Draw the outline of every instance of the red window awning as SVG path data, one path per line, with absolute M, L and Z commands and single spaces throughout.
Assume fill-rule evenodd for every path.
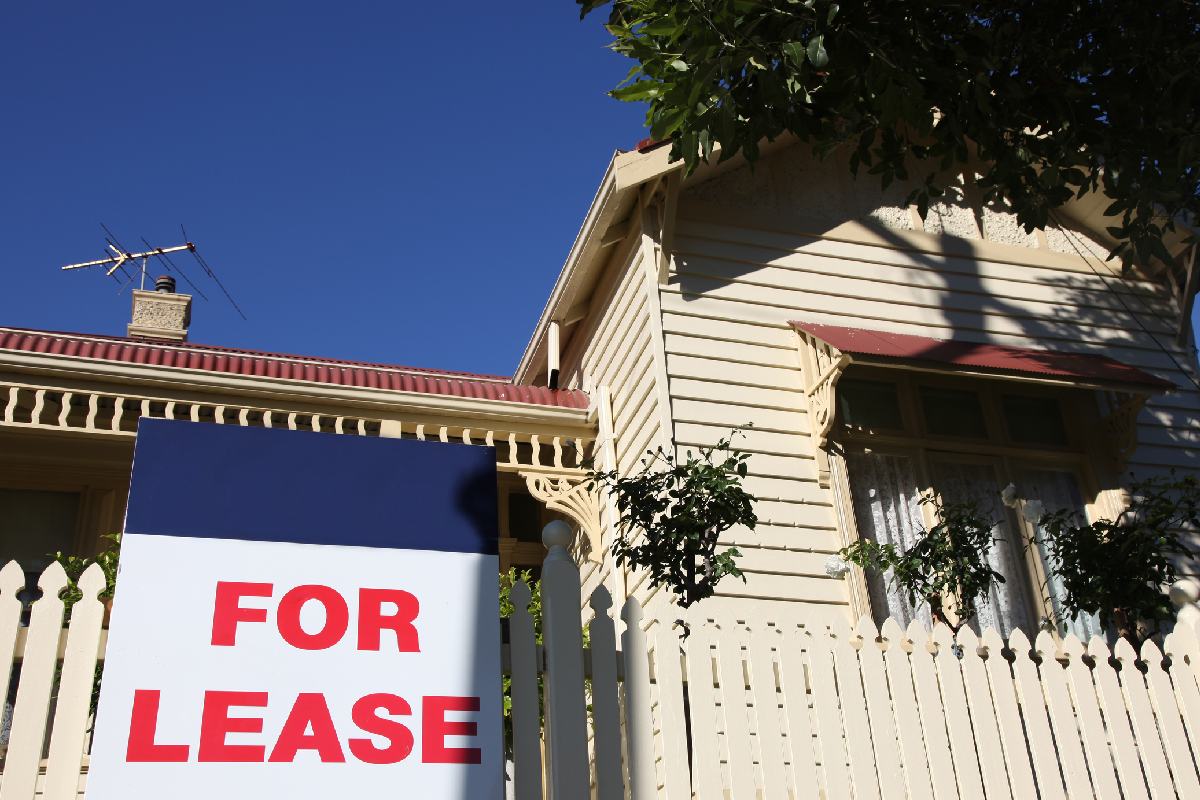
M 1174 383 L 1103 355 L 1048 351 L 959 340 L 947 340 L 855 328 L 791 321 L 792 325 L 842 352 L 862 357 L 853 360 L 897 367 L 896 358 L 952 365 L 970 371 L 1031 378 L 1096 388 L 1149 391 L 1159 393 L 1177 389 Z

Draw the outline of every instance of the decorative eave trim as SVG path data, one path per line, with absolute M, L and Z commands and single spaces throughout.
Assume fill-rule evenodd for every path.
M 187 390 L 244 397 L 302 400 L 359 408 L 406 409 L 415 412 L 503 423 L 519 422 L 557 426 L 589 428 L 589 409 L 574 409 L 503 400 L 485 400 L 453 396 L 315 383 L 307 381 L 218 373 L 181 368 L 133 364 L 58 355 L 51 356 L 4 350 L 0 355 L 0 370 L 80 380 L 166 388 L 174 391 Z

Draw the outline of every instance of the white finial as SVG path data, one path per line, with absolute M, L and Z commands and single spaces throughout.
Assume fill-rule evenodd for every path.
M 1200 599 L 1200 580 L 1189 576 L 1176 581 L 1169 589 L 1170 601 L 1178 607 L 1177 622 L 1194 626 L 1200 622 L 1200 608 L 1197 604 Z
M 543 566 L 560 561 L 573 561 L 568 548 L 574 538 L 574 533 L 568 524 L 560 520 L 553 520 L 543 528 L 542 541 L 549 551 L 544 561 Z
M 553 520 L 544 527 L 542 535 L 543 544 L 548 548 L 553 548 L 559 546 L 564 547 L 568 547 L 574 538 L 573 532 L 568 524 L 560 520 Z

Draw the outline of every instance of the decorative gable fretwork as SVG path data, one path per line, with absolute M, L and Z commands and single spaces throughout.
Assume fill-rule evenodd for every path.
M 1127 461 L 1131 458 L 1137 448 L 1137 417 L 1146 404 L 1151 395 L 1145 393 L 1103 392 L 1110 413 L 1103 420 L 1103 427 L 1106 434 L 1109 453 L 1118 472 L 1123 472 Z
M 573 474 L 564 474 L 561 470 L 554 472 L 536 469 L 523 469 L 518 474 L 525 478 L 527 487 L 531 495 L 545 504 L 547 508 L 564 513 L 572 518 L 578 525 L 579 529 L 573 549 L 580 560 L 586 559 L 598 564 L 602 563 L 603 555 L 601 548 L 601 507 L 599 489 L 594 486 L 589 490 L 589 482 L 581 470 L 575 470 Z
M 828 448 L 828 438 L 836 417 L 836 385 L 851 357 L 824 341 L 802 330 L 797 329 L 810 425 L 819 484 L 823 488 L 830 488 L 830 470 Z

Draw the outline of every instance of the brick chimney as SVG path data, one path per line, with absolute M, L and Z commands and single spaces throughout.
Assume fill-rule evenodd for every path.
M 128 337 L 186 342 L 188 337 L 187 327 L 190 323 L 191 295 L 175 293 L 175 280 L 169 276 L 161 276 L 157 278 L 155 291 L 134 290 L 132 305 L 132 321 L 127 327 Z

